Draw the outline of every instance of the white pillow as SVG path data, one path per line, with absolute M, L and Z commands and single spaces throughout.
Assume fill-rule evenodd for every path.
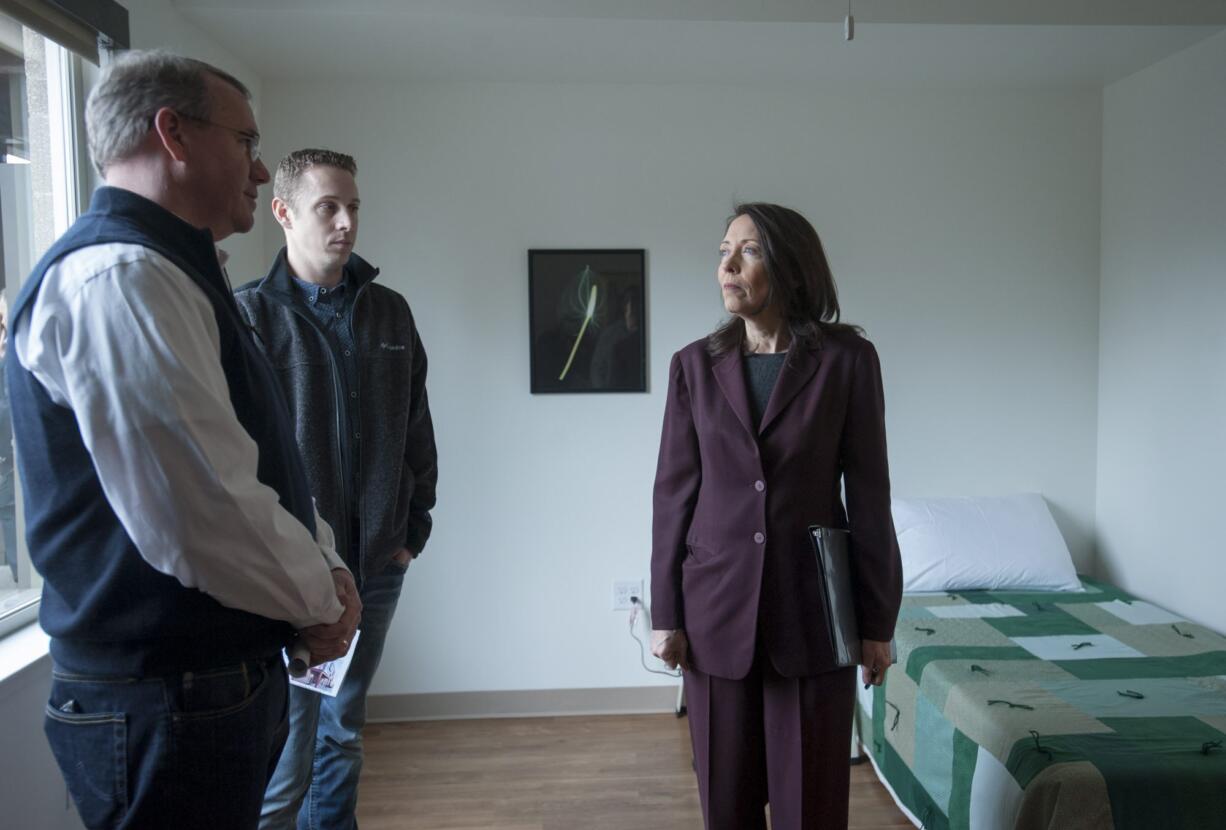
M 893 499 L 892 512 L 903 563 L 904 590 L 910 592 L 985 589 L 1007 589 L 1057 591 L 1082 591 L 1071 557 L 1044 499 L 1039 494 L 1021 494 L 1002 497 L 963 498 Z

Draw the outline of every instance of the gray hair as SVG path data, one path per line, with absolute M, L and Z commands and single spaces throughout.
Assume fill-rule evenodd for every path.
M 86 104 L 86 124 L 92 161 L 102 175 L 110 164 L 131 157 L 151 129 L 156 113 L 165 106 L 189 118 L 208 120 L 211 116 L 211 105 L 207 77 L 211 75 L 235 88 L 250 100 L 250 91 L 233 76 L 207 63 L 161 50 L 134 50 L 118 54 L 103 70 Z
M 301 188 L 301 178 L 306 171 L 317 166 L 333 167 L 347 172 L 356 178 L 357 168 L 354 157 L 341 153 L 325 149 L 306 148 L 294 151 L 281 160 L 276 169 L 273 192 L 275 197 L 292 206 L 295 202 Z

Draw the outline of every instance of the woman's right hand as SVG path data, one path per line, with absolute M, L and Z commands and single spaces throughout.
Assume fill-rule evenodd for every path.
M 688 650 L 688 642 L 684 630 L 676 629 L 674 630 L 653 630 L 651 637 L 651 650 L 653 655 L 661 660 L 672 669 L 680 667 L 684 670 L 689 671 Z

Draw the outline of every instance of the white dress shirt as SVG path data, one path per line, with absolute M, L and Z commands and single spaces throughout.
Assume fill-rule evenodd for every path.
M 17 357 L 58 404 L 72 408 L 108 501 L 141 555 L 153 568 L 213 597 L 222 605 L 289 622 L 298 628 L 337 621 L 343 611 L 329 570 L 346 567 L 335 551 L 331 529 L 317 513 L 318 540 L 279 503 L 278 494 L 257 479 L 258 446 L 236 418 L 220 359 L 220 335 L 211 303 L 190 277 L 161 254 L 137 244 L 93 245 L 70 253 L 48 269 L 32 306 L 12 334 Z

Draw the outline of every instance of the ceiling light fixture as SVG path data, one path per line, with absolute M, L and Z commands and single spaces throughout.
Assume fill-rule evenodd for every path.
M 848 9 L 845 21 L 845 29 L 844 33 L 846 41 L 853 41 L 855 34 L 855 21 L 852 12 L 852 0 L 848 0 Z

